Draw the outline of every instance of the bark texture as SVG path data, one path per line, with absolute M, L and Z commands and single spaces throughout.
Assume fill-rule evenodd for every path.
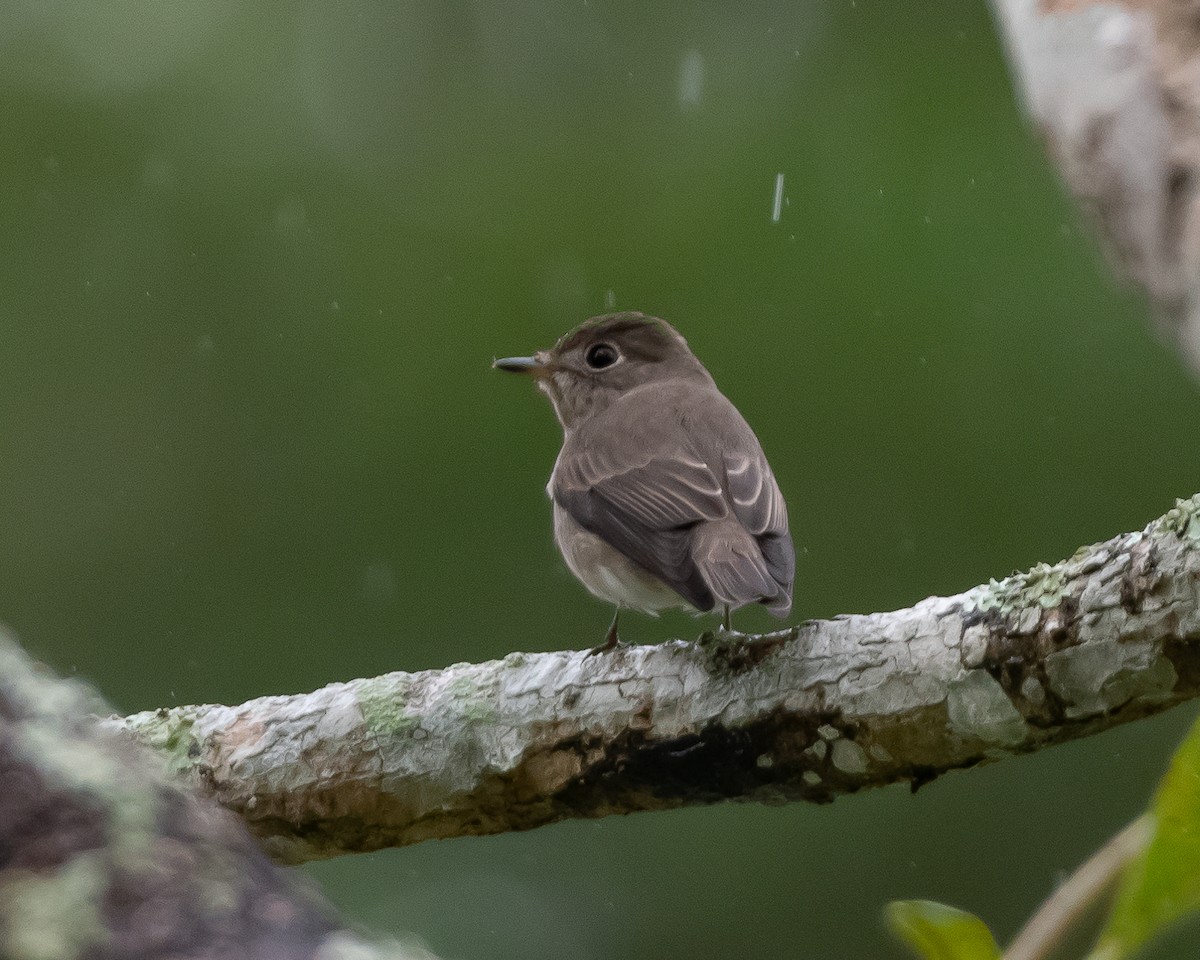
M 1200 7 L 1195 0 L 991 0 L 1006 43 L 1011 67 L 1027 108 L 1070 189 L 1095 216 L 1101 236 L 1122 271 L 1146 289 L 1154 304 L 1162 332 L 1173 342 L 1196 374 L 1200 376 L 1200 201 L 1197 190 L 1200 161 Z
M 196 796 L 167 779 L 160 766 L 124 737 L 100 730 L 93 716 L 104 705 L 78 683 L 55 679 L 39 671 L 11 640 L 0 634 L 0 956 L 7 960 L 342 960 L 415 960 L 430 957 L 422 949 L 394 944 L 371 944 L 343 930 L 322 900 L 272 863 L 239 820 L 210 799 Z
M 502 660 L 334 684 L 310 694 L 258 699 L 239 706 L 187 706 L 109 719 L 106 727 L 130 732 L 240 815 L 277 858 L 291 862 L 448 837 L 526 829 L 570 817 L 592 817 L 730 800 L 823 802 L 868 787 L 904 782 L 916 787 L 948 771 L 1090 734 L 1171 706 L 1200 693 L 1200 500 L 1196 495 L 1144 529 L 1080 550 L 1068 560 L 896 612 L 845 616 L 762 636 L 717 636 L 589 656 L 581 652 L 513 654 Z

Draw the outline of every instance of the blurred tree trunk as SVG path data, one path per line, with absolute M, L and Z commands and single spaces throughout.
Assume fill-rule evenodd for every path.
M 1200 376 L 1200 205 L 1197 200 L 1197 170 L 1200 163 L 1200 6 L 1193 0 L 1127 0 L 1123 3 L 1080 0 L 991 0 L 1008 49 L 1011 68 L 1026 107 L 1070 189 L 1093 215 L 1104 243 L 1120 271 L 1140 284 L 1150 296 L 1161 333 L 1176 347 L 1193 372 Z

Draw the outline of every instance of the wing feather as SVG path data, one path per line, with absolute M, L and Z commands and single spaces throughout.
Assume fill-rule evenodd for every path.
M 707 465 L 669 457 L 660 456 L 620 468 L 611 465 L 606 457 L 565 457 L 556 469 L 553 485 L 555 499 L 581 491 L 592 491 L 609 503 L 612 508 L 626 514 L 651 530 L 669 529 L 725 516 L 728 510 L 719 481 Z
M 795 562 L 794 549 L 789 533 L 786 506 L 770 467 L 760 450 L 750 454 L 725 455 L 725 473 L 734 514 L 745 529 L 755 536 L 771 576 L 786 596 L 789 609 Z M 781 602 L 770 605 L 772 610 L 781 609 L 787 613 Z

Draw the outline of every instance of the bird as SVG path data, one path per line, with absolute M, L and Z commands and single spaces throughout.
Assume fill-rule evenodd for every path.
M 568 568 L 589 592 L 616 607 L 604 642 L 590 652 L 610 651 L 619 644 L 618 623 L 623 608 L 651 614 L 677 607 L 701 613 L 722 609 L 722 629 L 731 631 L 730 611 L 751 603 L 763 604 L 774 615 L 785 618 L 791 610 L 795 560 L 786 504 L 758 438 L 677 330 L 663 319 L 640 312 L 620 312 L 591 317 L 560 338 L 553 347 L 528 356 L 494 359 L 493 368 L 529 376 L 549 398 L 563 431 L 563 443 L 546 489 L 552 502 L 554 540 Z

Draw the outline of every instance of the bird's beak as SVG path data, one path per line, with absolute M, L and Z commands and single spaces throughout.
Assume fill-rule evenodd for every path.
M 492 363 L 493 368 L 516 373 L 536 374 L 546 369 L 546 363 L 542 357 L 536 355 L 525 357 L 512 357 L 496 359 Z

